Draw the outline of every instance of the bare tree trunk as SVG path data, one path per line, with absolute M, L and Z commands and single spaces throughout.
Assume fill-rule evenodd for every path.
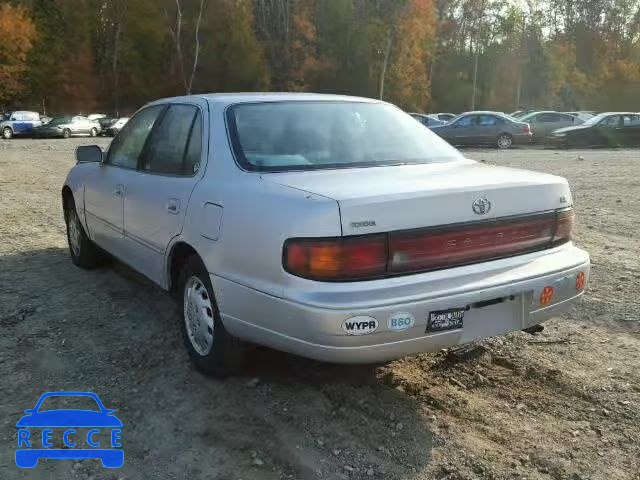
M 382 101 L 383 98 L 385 78 L 387 69 L 390 52 L 391 46 L 392 41 L 391 30 L 387 30 L 387 41 L 386 46 L 384 52 L 384 57 L 381 75 L 380 80 L 379 93 L 379 97 Z
M 193 64 L 187 90 L 187 95 L 191 94 L 193 82 L 197 67 L 198 63 L 200 43 L 199 38 L 199 31 L 203 12 L 204 0 L 201 0 L 200 6 L 195 32 L 195 48 Z
M 471 110 L 475 110 L 476 106 L 476 98 L 477 78 L 478 64 L 479 50 L 479 46 L 476 42 L 476 49 L 474 57 L 473 80 L 472 91 L 471 106 Z
M 168 13 L 165 8 L 164 11 L 168 23 L 168 27 L 175 44 L 177 57 L 179 65 L 182 80 L 185 92 L 188 92 L 189 88 L 184 66 L 181 41 L 182 19 L 182 12 L 180 0 L 175 0 L 177 11 L 176 13 L 175 28 L 173 27 Z
M 119 116 L 119 67 L 118 69 L 120 46 L 120 39 L 122 31 L 122 27 L 126 10 L 126 3 L 122 2 L 121 6 L 122 10 L 118 9 L 116 19 L 116 29 L 114 37 L 114 51 L 112 61 L 113 94 L 113 100 L 114 112 L 116 116 Z

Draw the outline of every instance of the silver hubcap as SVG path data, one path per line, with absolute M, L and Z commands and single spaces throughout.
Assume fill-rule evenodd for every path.
M 7 139 L 11 138 L 12 133 L 10 129 L 6 128 L 3 132 L 3 136 L 6 140 Z
M 69 213 L 68 229 L 69 235 L 69 240 L 72 251 L 75 256 L 78 256 L 80 252 L 81 227 L 75 210 L 70 210 Z
M 198 277 L 194 276 L 187 280 L 185 285 L 183 302 L 184 308 L 184 318 L 186 330 L 190 342 L 195 351 L 200 355 L 204 356 L 210 353 L 213 346 L 213 340 L 214 320 L 212 302 L 205 286 Z
M 498 140 L 498 146 L 501 148 L 508 148 L 510 147 L 512 142 L 510 137 L 505 136 L 501 136 Z

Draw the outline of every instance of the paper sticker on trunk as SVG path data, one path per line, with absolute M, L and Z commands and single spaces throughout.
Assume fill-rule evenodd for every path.
M 375 318 L 367 316 L 355 316 L 347 319 L 343 322 L 342 327 L 343 331 L 349 335 L 365 335 L 370 334 L 376 331 L 378 327 L 378 322 Z

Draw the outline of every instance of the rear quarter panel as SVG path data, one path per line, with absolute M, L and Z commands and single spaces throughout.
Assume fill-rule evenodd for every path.
M 263 173 L 242 171 L 236 164 L 227 138 L 222 106 L 211 104 L 211 120 L 209 157 L 203 179 L 197 184 L 190 199 L 181 238 L 176 239 L 190 244 L 200 255 L 210 273 L 275 296 L 282 296 L 285 286 L 300 279 L 285 272 L 282 264 L 283 244 L 287 238 L 310 236 L 341 236 L 341 226 L 338 204 L 335 200 L 263 180 Z M 204 220 L 219 222 L 219 226 L 203 225 L 202 211 L 217 211 L 216 217 Z M 217 240 L 211 238 L 211 230 L 217 232 Z M 207 210 L 207 204 L 221 207 Z

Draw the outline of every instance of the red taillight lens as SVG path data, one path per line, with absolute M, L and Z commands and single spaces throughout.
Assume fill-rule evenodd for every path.
M 390 233 L 389 248 L 391 259 L 389 268 L 393 272 L 403 272 L 432 269 L 441 267 L 458 265 L 521 253 L 542 248 L 551 244 L 554 228 L 554 218 L 545 217 L 535 220 L 506 222 L 495 225 L 474 226 L 462 229 L 451 230 L 440 233 L 425 232 L 421 233 Z
M 292 239 L 285 242 L 284 255 L 284 266 L 287 271 L 295 275 L 310 279 L 327 280 L 340 280 L 370 278 L 384 275 L 386 271 L 387 253 L 387 240 L 386 235 L 374 235 L 363 237 L 345 237 L 333 239 Z
M 524 123 L 523 130 L 522 128 L 523 133 L 527 134 L 531 133 L 530 125 L 527 122 L 525 125 Z
M 309 279 L 331 281 L 370 279 L 457 266 L 523 254 L 551 247 L 570 240 L 573 226 L 574 213 L 570 210 L 513 219 L 502 219 L 463 225 L 351 237 L 290 239 L 285 242 L 283 261 L 285 270 L 294 275 Z

